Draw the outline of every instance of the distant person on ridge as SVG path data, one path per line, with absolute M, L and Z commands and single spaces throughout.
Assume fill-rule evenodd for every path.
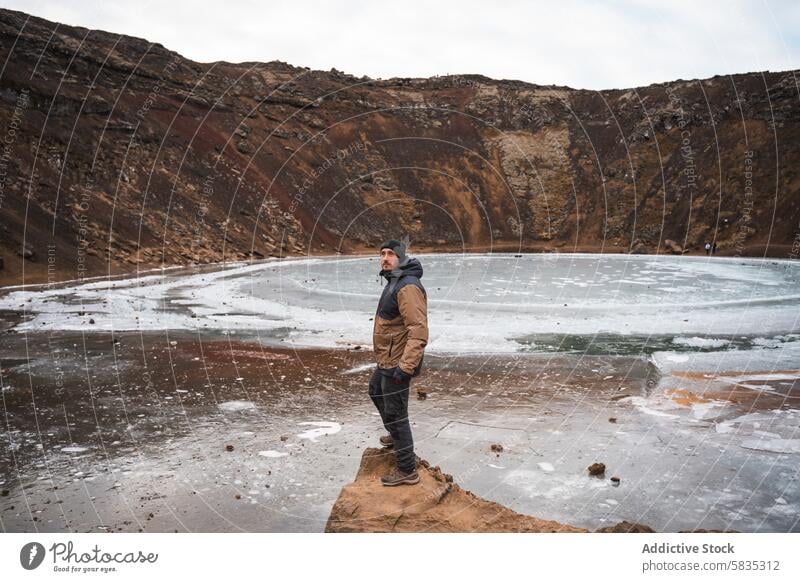
M 427 294 L 420 281 L 423 271 L 419 260 L 406 256 L 406 244 L 396 240 L 388 240 L 380 246 L 381 276 L 387 279 L 388 283 L 383 289 L 374 319 L 373 344 L 377 365 L 369 382 L 369 395 L 378 410 L 384 425 L 389 434 L 379 438 L 384 447 L 394 447 L 397 469 L 390 474 L 381 477 L 382 485 L 389 486 L 418 483 L 420 479 L 416 469 L 416 458 L 413 447 L 413 440 L 408 415 L 408 406 L 411 378 L 419 375 L 428 339 L 427 310 Z

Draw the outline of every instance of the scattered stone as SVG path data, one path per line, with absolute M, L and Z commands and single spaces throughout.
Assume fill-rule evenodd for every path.
M 610 479 L 613 485 L 618 486 L 620 483 L 620 478 L 616 476 L 612 476 Z
M 29 245 L 25 244 L 21 249 L 17 251 L 17 254 L 22 257 L 31 261 L 35 260 L 36 253 Z
M 607 420 L 611 423 L 617 423 L 617 418 L 615 417 L 611 417 Z
M 229 444 L 225 446 L 226 450 L 226 451 L 231 452 L 234 450 L 234 446 L 230 444 Z
M 4 497 L 9 495 L 10 493 L 11 492 L 7 489 L 2 489 L 4 490 L 0 491 L 0 496 L 2 496 Z
M 418 388 L 417 390 L 417 394 L 418 400 L 424 400 L 426 399 L 428 394 L 427 391 Z
M 600 476 L 604 475 L 606 466 L 602 463 L 594 463 L 588 467 L 588 471 L 591 476 Z
M 286 435 L 282 435 L 281 437 L 280 435 L 280 440 L 283 441 L 287 441 L 289 437 Z
M 498 453 L 503 451 L 503 446 L 500 444 L 495 443 L 490 446 L 492 452 L 496 452 Z

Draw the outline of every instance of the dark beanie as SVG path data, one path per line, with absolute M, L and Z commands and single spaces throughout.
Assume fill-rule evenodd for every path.
M 390 249 L 397 255 L 401 262 L 403 261 L 405 257 L 406 247 L 404 243 L 393 239 L 391 239 L 386 241 L 381 245 L 379 250 L 382 250 L 386 248 Z

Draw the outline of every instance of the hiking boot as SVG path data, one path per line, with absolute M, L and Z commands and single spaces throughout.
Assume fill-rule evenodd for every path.
M 380 437 L 380 441 L 381 445 L 385 448 L 389 448 L 393 447 L 393 437 L 390 435 L 385 435 Z
M 382 485 L 387 486 L 394 486 L 406 484 L 411 485 L 417 484 L 420 480 L 417 470 L 410 473 L 405 473 L 398 469 L 395 469 L 391 474 L 382 476 L 381 479 Z

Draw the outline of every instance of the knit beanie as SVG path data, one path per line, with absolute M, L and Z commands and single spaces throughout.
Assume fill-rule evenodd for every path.
M 386 241 L 381 245 L 380 250 L 387 248 L 391 249 L 398 257 L 402 263 L 405 258 L 406 246 L 403 242 L 397 240 L 391 239 Z

